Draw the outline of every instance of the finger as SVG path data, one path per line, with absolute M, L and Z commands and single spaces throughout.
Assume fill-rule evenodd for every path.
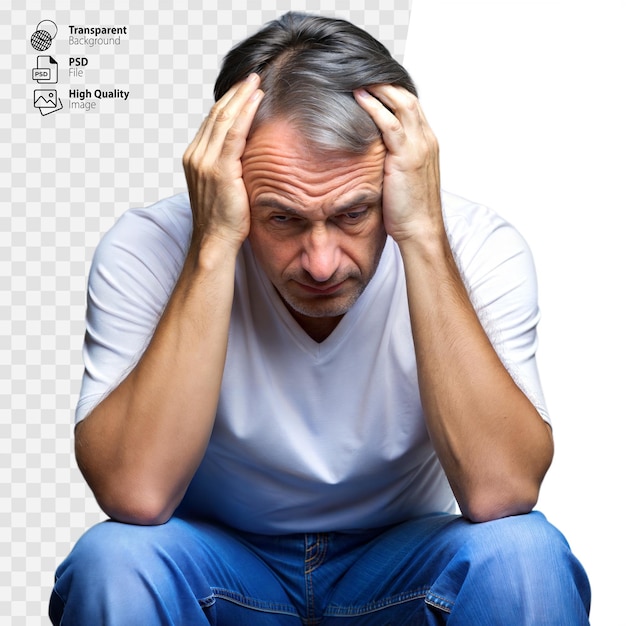
M 434 145 L 437 140 L 427 121 L 418 98 L 403 88 L 390 85 L 376 85 L 354 92 L 357 100 L 370 114 L 381 131 L 386 144 L 389 149 L 397 150 L 404 146 L 407 139 L 417 139 L 422 138 L 429 145 Z M 389 114 L 393 115 L 394 120 Z
M 209 117 L 206 131 L 200 139 L 199 146 L 200 149 L 206 149 L 205 142 L 215 142 L 221 146 L 224 136 L 237 119 L 246 103 L 257 90 L 260 83 L 260 77 L 256 74 L 251 74 L 247 79 L 231 88 L 214 106 L 211 111 Z
M 407 90 L 401 87 L 386 84 L 388 85 L 374 85 L 366 89 L 388 108 L 399 120 L 402 125 L 410 132 L 417 128 L 425 122 L 425 118 L 421 109 L 418 98 Z
M 257 110 L 264 95 L 263 90 L 257 89 L 251 95 L 245 103 L 235 120 L 226 133 L 223 143 L 222 155 L 226 157 L 234 156 L 239 161 L 243 155 L 247 139 Z
M 357 102 L 370 116 L 381 132 L 383 137 L 384 142 L 388 150 L 393 153 L 397 153 L 406 144 L 407 138 L 407 134 L 405 129 L 398 116 L 395 115 L 391 108 L 384 104 L 381 99 L 373 95 L 369 89 L 358 89 L 353 93 Z
M 232 86 L 214 105 L 209 114 L 204 120 L 199 130 L 186 151 L 186 156 L 191 157 L 195 152 L 201 155 L 205 153 L 210 142 L 223 138 L 228 129 L 220 131 L 216 135 L 214 131 L 216 125 L 223 128 L 224 123 L 236 115 L 241 104 L 257 89 L 260 79 L 257 74 L 251 74 L 246 80 Z
M 427 139 L 435 138 L 418 98 L 404 88 L 391 85 L 376 85 L 371 87 L 371 92 L 387 107 L 391 109 L 409 134 L 414 130 L 421 129 Z
M 224 106 L 227 104 L 236 92 L 241 83 L 237 83 L 230 88 L 222 97 L 219 101 L 214 104 L 211 110 L 205 117 L 194 137 L 192 141 L 187 148 L 186 153 L 192 153 L 196 148 L 207 131 L 207 128 L 211 128 L 212 120 L 211 115 L 214 109 L 219 105 Z
M 389 109 L 395 114 L 401 112 L 402 109 L 410 106 L 410 102 L 416 98 L 405 89 L 396 85 L 386 84 L 379 84 L 377 85 L 370 85 L 365 88 L 369 93 L 377 98 Z
M 183 162 L 186 163 L 189 159 L 195 150 L 199 142 L 201 137 L 206 130 L 208 123 L 208 115 L 207 115 L 200 126 L 193 139 L 187 147 L 183 156 Z

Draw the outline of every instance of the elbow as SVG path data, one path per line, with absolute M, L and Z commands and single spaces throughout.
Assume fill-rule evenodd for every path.
M 138 469 L 137 467 L 123 469 L 123 464 L 116 459 L 105 462 L 95 455 L 78 430 L 75 451 L 78 466 L 102 511 L 112 520 L 129 524 L 149 526 L 164 524 L 170 519 L 184 494 L 184 490 L 177 489 L 178 485 L 174 485 L 149 468 Z
M 178 503 L 167 499 L 161 494 L 145 488 L 109 484 L 92 487 L 95 498 L 103 512 L 112 520 L 128 524 L 147 526 L 152 526 L 165 524 L 171 518 Z
M 460 506 L 462 515 L 471 522 L 478 523 L 493 521 L 506 517 L 517 515 L 523 515 L 531 512 L 536 504 L 536 500 L 516 500 L 514 501 L 502 501 L 486 502 L 464 506 Z
M 536 505 L 539 497 L 539 485 L 534 483 L 514 486 L 504 485 L 483 489 L 463 501 L 459 501 L 459 507 L 463 516 L 474 523 L 479 523 L 497 520 L 506 517 L 530 513 Z
M 131 498 L 120 500 L 121 499 L 99 497 L 95 495 L 99 505 L 105 514 L 113 520 L 122 523 L 145 526 L 153 526 L 165 524 L 171 517 L 173 513 L 173 508 L 163 506 L 158 503 L 152 502 L 145 498 L 141 499 Z
M 465 483 L 464 487 L 455 492 L 461 513 L 469 520 L 477 523 L 497 520 L 506 517 L 531 513 L 538 501 L 542 482 L 551 464 L 553 456 L 553 444 L 550 427 L 546 425 L 548 434 L 541 446 L 537 446 L 536 453 L 532 459 L 525 458 L 523 463 L 507 466 L 503 463 L 499 465 L 499 469 L 482 475 L 472 483 Z
M 172 516 L 181 499 L 173 496 L 152 480 L 143 480 L 138 476 L 120 476 L 113 473 L 110 478 L 92 480 L 86 479 L 102 511 L 113 520 L 128 524 L 147 526 L 164 525 Z
M 171 518 L 180 500 L 169 497 L 159 489 L 150 481 L 130 480 L 126 477 L 121 477 L 114 472 L 109 476 L 104 476 L 100 473 L 94 473 L 79 462 L 79 467 L 99 506 L 108 517 L 115 521 L 130 524 L 147 526 L 164 524 Z

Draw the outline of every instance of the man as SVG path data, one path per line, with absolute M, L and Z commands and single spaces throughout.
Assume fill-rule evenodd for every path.
M 112 520 L 87 532 L 58 571 L 50 611 L 54 623 L 73 624 L 587 624 L 589 583 L 562 536 L 532 509 L 552 456 L 552 438 L 535 364 L 537 309 L 532 260 L 523 239 L 491 211 L 445 194 L 442 208 L 436 140 L 423 115 L 411 79 L 378 42 L 348 22 L 290 13 L 236 47 L 226 58 L 216 85 L 216 103 L 183 157 L 189 193 L 125 215 L 101 243 L 90 276 L 84 382 L 77 411 L 76 448 L 78 462 L 99 503 Z M 456 500 L 463 516 L 453 515 Z

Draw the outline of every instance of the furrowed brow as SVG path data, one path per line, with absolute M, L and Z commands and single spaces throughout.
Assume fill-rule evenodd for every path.
M 352 197 L 333 210 L 333 214 L 336 215 L 344 212 L 361 205 L 368 205 L 377 204 L 381 199 L 381 194 L 374 192 L 366 192 Z M 292 215 L 302 217 L 307 217 L 304 213 L 292 206 L 284 204 L 278 199 L 270 197 L 262 197 L 254 203 L 254 208 L 264 208 L 276 210 Z
M 370 205 L 378 203 L 382 196 L 378 193 L 373 193 L 366 192 L 353 197 L 335 209 L 333 213 L 339 214 L 362 205 Z
M 278 200 L 274 198 L 262 198 L 255 202 L 253 206 L 256 208 L 265 208 L 277 210 L 288 214 L 301 216 L 301 214 L 299 211 L 291 206 L 284 204 Z

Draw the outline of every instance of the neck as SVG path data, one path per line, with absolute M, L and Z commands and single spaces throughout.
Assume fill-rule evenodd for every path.
M 295 310 L 285 302 L 285 304 L 292 316 L 307 334 L 315 341 L 320 343 L 327 339 L 337 326 L 343 317 L 343 315 L 328 317 L 313 317 L 307 316 Z

